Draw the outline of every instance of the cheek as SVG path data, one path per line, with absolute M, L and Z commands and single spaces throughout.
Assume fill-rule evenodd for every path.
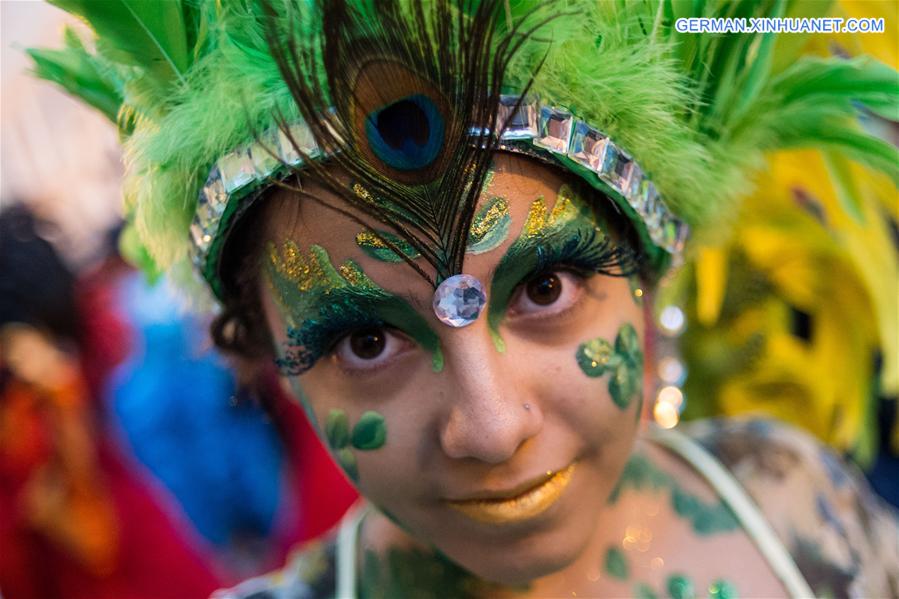
M 643 323 L 640 308 L 631 306 L 613 319 L 595 319 L 572 337 L 568 343 L 549 348 L 534 343 L 521 357 L 521 363 L 538 366 L 521 371 L 522 376 L 529 380 L 535 396 L 541 399 L 541 406 L 548 418 L 562 420 L 567 429 L 575 431 L 588 444 L 594 444 L 627 431 L 638 421 L 643 401 L 644 354 L 643 349 Z
M 392 398 L 388 401 L 373 401 L 362 394 L 349 395 L 345 392 L 336 392 L 336 386 L 331 383 L 331 375 L 314 369 L 305 376 L 292 378 L 292 395 L 303 404 L 308 417 L 313 421 L 320 438 L 337 464 L 366 497 L 378 505 L 384 505 L 384 499 L 393 496 L 397 488 L 409 487 L 409 475 L 421 470 L 417 461 L 422 441 L 421 434 L 427 428 L 422 424 L 431 416 L 420 412 L 427 403 L 403 401 L 402 396 Z

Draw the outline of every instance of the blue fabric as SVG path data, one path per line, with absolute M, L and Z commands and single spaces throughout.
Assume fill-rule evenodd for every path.
M 131 322 L 135 339 L 133 354 L 116 370 L 110 387 L 109 402 L 134 455 L 174 497 L 198 532 L 214 545 L 223 546 L 236 537 L 261 537 L 270 532 L 282 492 L 282 450 L 276 430 L 262 409 L 251 401 L 231 402 L 235 391 L 235 380 L 216 353 L 200 350 L 204 337 L 198 323 L 182 315 L 173 293 L 164 281 L 150 288 L 137 275 L 126 280 L 121 289 L 121 306 Z

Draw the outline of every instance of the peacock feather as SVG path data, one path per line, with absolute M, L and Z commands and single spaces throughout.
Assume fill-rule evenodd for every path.
M 270 4 L 268 38 L 273 56 L 295 103 L 321 148 L 327 148 L 334 158 L 326 164 L 304 159 L 304 177 L 312 175 L 340 198 L 343 205 L 391 229 L 434 269 L 434 278 L 413 262 L 406 250 L 395 252 L 434 285 L 461 270 L 473 214 L 499 138 L 492 134 L 506 67 L 528 35 L 517 28 L 500 35 L 498 25 L 504 14 L 499 0 L 419 3 L 320 1 L 316 11 L 320 16 L 319 36 L 302 38 L 300 31 L 281 28 Z M 391 237 L 382 235 L 378 240 L 392 247 Z M 288 122 L 280 120 L 282 130 L 289 134 Z

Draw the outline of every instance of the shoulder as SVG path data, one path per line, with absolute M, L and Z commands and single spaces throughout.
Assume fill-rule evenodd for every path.
M 838 456 L 810 435 L 800 430 L 773 420 L 715 419 L 686 424 L 682 432 L 695 440 L 720 461 L 741 484 L 758 506 L 795 560 L 801 572 L 817 594 L 837 596 L 899 596 L 899 521 L 896 513 L 873 493 L 858 469 Z
M 283 568 L 271 573 L 249 579 L 231 588 L 217 591 L 212 595 L 212 599 L 313 599 L 334 597 L 336 590 L 335 567 L 336 544 L 334 535 L 327 538 L 306 543 L 293 553 Z

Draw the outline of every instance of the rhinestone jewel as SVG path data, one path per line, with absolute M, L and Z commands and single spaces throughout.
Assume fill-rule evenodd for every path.
M 501 139 L 505 140 L 522 139 L 532 139 L 538 135 L 537 114 L 537 103 L 532 99 L 523 97 L 519 105 L 519 95 L 501 95 L 497 115 L 497 130 L 503 125 L 507 125 L 502 131 Z M 517 103 L 518 109 L 514 110 Z
M 533 140 L 534 144 L 557 153 L 566 154 L 568 150 L 574 118 L 571 114 L 565 111 L 546 106 L 542 106 L 538 116 L 538 137 Z
M 433 301 L 433 308 L 438 320 L 449 326 L 459 328 L 473 323 L 479 316 L 486 302 L 486 295 L 482 284 L 477 278 L 466 274 L 459 274 L 448 278 L 439 285 L 434 294 Z

